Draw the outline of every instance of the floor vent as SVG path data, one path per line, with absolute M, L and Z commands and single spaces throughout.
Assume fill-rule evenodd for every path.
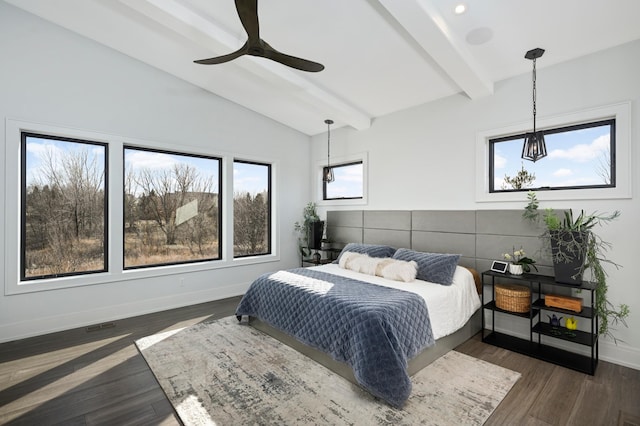
M 86 329 L 87 332 L 92 332 L 104 329 L 112 328 L 116 326 L 114 322 L 108 322 L 106 323 L 105 323 L 89 326 Z

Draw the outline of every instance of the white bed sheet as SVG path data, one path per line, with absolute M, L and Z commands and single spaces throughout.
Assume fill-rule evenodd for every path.
M 481 306 L 480 298 L 477 293 L 474 278 L 468 269 L 458 266 L 455 271 L 452 284 L 447 286 L 420 280 L 416 280 L 412 282 L 402 282 L 390 280 L 381 277 L 368 275 L 341 268 L 335 263 L 311 267 L 313 269 L 362 281 L 416 293 L 425 299 L 430 317 L 433 335 L 436 340 L 453 333 L 462 327 Z

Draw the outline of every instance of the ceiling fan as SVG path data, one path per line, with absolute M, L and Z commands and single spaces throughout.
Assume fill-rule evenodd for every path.
M 194 61 L 195 63 L 204 65 L 219 64 L 230 61 L 244 55 L 249 55 L 267 58 L 293 68 L 309 72 L 319 72 L 325 68 L 322 64 L 296 57 L 284 54 L 274 49 L 266 42 L 260 38 L 259 31 L 259 25 L 257 11 L 257 0 L 235 0 L 236 8 L 242 24 L 248 36 L 248 40 L 241 48 L 234 52 L 226 55 Z

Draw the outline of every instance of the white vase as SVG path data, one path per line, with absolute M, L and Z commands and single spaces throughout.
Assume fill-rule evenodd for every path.
M 521 265 L 513 264 L 509 264 L 509 272 L 513 275 L 522 275 L 523 273 L 523 266 Z

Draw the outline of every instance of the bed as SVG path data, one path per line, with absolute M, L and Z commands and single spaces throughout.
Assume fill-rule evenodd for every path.
M 239 320 L 246 315 L 252 325 L 302 352 L 395 407 L 401 407 L 412 392 L 410 376 L 480 330 L 479 317 L 478 277 L 475 271 L 457 265 L 458 256 L 421 253 L 403 249 L 360 244 L 346 246 L 336 263 L 309 268 L 300 268 L 261 275 L 250 287 L 235 311 Z M 415 279 L 397 273 L 413 269 Z M 356 260 L 376 265 L 378 269 L 355 264 Z M 441 272 L 445 263 L 445 276 L 428 274 L 433 271 Z M 393 267 L 394 274 L 385 273 Z M 380 264 L 386 268 L 382 273 Z

